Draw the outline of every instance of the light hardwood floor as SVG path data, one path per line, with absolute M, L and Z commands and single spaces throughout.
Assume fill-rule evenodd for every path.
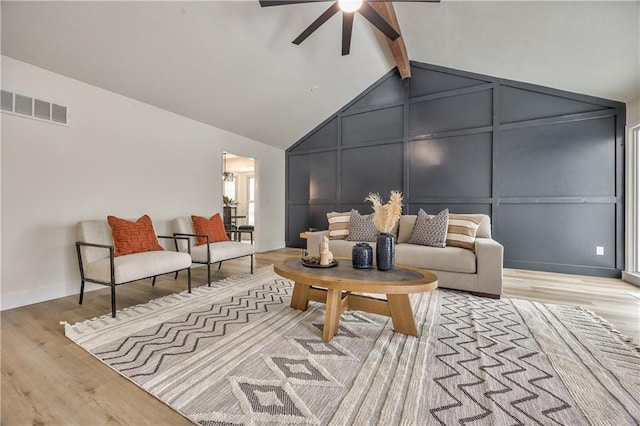
M 109 424 L 132 425 L 188 425 L 189 421 L 97 360 L 66 338 L 60 320 L 72 323 L 109 313 L 110 307 L 108 287 L 85 294 L 84 305 L 78 305 L 76 295 L 2 312 L 1 361 L 1 425 L 105 425 Z M 635 342 L 640 343 L 640 289 L 620 280 L 518 270 L 504 270 L 504 296 L 551 303 L 582 306 L 595 312 L 610 322 L 622 333 L 633 337 Z M 119 286 L 117 293 L 118 309 L 142 303 L 186 288 L 186 274 L 182 273 L 176 282 L 169 276 L 159 278 L 155 287 L 151 287 L 150 280 Z M 300 251 L 296 249 L 283 249 L 256 255 L 256 266 L 266 266 L 286 257 L 299 256 Z M 215 280 L 248 271 L 248 258 L 225 262 L 221 270 L 214 275 Z M 195 268 L 192 277 L 194 286 L 202 285 L 206 279 L 206 268 Z

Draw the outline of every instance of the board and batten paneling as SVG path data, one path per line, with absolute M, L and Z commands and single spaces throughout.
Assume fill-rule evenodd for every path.
M 412 79 L 403 82 L 394 69 L 287 150 L 286 242 L 288 246 L 299 247 L 304 245 L 298 234 L 309 228 L 327 229 L 326 212 L 356 209 L 363 213 L 371 212 L 371 206 L 363 201 L 369 192 L 378 192 L 386 199 L 392 189 L 402 189 L 405 199 L 404 211 L 414 215 L 422 208 L 432 215 L 446 208 L 455 213 L 483 213 L 491 216 L 493 237 L 505 246 L 505 267 L 618 277 L 623 269 L 624 219 L 623 175 L 625 104 L 614 101 L 416 62 L 412 62 Z M 604 255 L 597 255 L 596 247 L 602 247 Z

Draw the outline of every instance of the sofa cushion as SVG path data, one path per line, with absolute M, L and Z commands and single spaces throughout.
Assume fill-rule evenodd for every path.
M 399 264 L 405 264 L 420 268 L 437 271 L 438 270 L 472 274 L 476 272 L 476 256 L 472 251 L 456 247 L 450 247 L 440 248 L 403 243 L 396 245 L 395 258 L 395 262 Z
M 329 228 L 329 239 L 346 239 L 349 234 L 349 230 L 350 212 L 331 212 L 327 213 L 327 217 Z
M 369 215 L 362 215 L 356 210 L 352 210 L 350 214 L 349 229 L 349 234 L 346 239 L 347 241 L 366 242 L 373 242 L 377 240 L 378 231 L 373 221 L 373 214 Z
M 228 234 L 227 236 L 222 218 L 219 213 L 217 213 L 208 219 L 204 217 L 193 215 L 191 217 L 193 223 L 193 227 L 196 234 L 204 235 L 208 235 L 210 243 L 222 241 L 229 241 Z M 197 245 L 207 244 L 207 239 L 204 237 L 197 237 Z
M 397 242 L 398 244 L 402 243 L 406 243 L 408 242 L 414 227 L 416 219 L 417 219 L 417 215 L 402 215 L 399 220 L 399 226 Z
M 253 254 L 254 250 L 253 245 L 234 241 L 224 241 L 208 244 L 210 245 L 200 245 L 192 248 L 191 252 L 191 256 L 196 263 L 207 263 L 207 249 L 209 250 L 211 257 L 211 263 L 213 263 L 238 257 L 247 256 Z
M 116 257 L 136 253 L 152 251 L 161 251 L 165 249 L 159 244 L 149 215 L 144 215 L 135 222 L 108 215 L 107 219 L 112 231 L 112 235 Z
M 428 246 L 444 248 L 447 235 L 448 219 L 448 208 L 435 215 L 428 215 L 422 208 L 419 211 L 410 237 L 408 243 Z
M 471 250 L 475 250 L 475 240 L 479 225 L 483 219 L 483 215 L 465 215 L 449 214 L 449 221 L 446 246 L 459 247 Z
M 115 283 L 119 284 L 166 273 L 172 272 L 177 270 L 189 268 L 192 262 L 190 254 L 168 251 L 151 251 L 125 255 L 114 258 L 114 267 Z M 110 263 L 108 258 L 87 264 L 85 268 L 85 278 L 107 283 L 110 283 Z

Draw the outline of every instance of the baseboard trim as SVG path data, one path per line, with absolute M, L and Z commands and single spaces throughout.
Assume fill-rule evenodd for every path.
M 3 311 L 43 302 L 49 301 L 60 298 L 79 294 L 80 283 L 78 281 L 77 285 L 72 288 L 68 285 L 63 285 L 43 287 L 10 293 L 2 294 L 0 310 Z M 95 284 L 87 283 L 85 287 L 85 293 L 105 287 Z
M 623 271 L 622 274 L 622 279 L 627 282 L 636 286 L 640 287 L 640 274 Z
M 608 278 L 621 278 L 623 272 L 619 269 L 613 268 L 587 266 L 581 265 L 559 264 L 526 261 L 510 260 L 504 259 L 504 267 L 507 268 L 531 270 L 570 274 L 577 275 L 581 275 L 594 276 Z

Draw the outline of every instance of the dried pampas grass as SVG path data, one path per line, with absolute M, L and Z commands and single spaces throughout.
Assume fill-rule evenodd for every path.
M 370 201 L 374 210 L 374 215 L 373 222 L 377 229 L 381 233 L 390 233 L 399 219 L 402 212 L 402 201 L 403 199 L 401 191 L 391 191 L 389 202 L 384 203 L 379 194 L 370 193 L 364 201 Z

